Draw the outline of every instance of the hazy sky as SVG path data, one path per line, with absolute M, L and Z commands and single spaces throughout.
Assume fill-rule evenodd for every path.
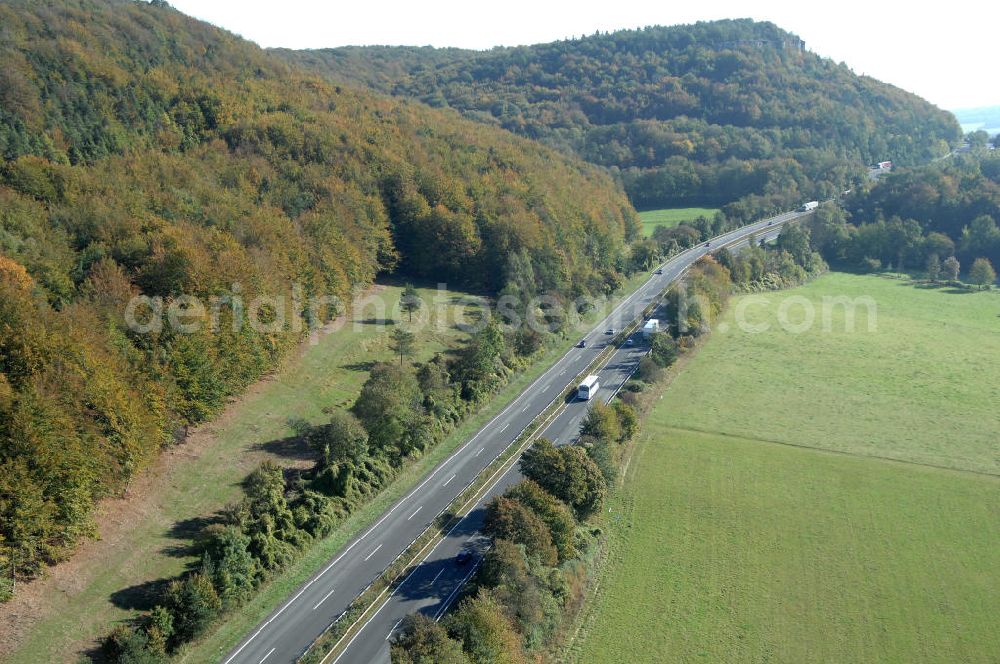
M 243 0 L 169 0 L 182 12 L 211 22 L 267 47 L 311 48 L 371 44 L 451 46 L 482 49 L 494 46 L 538 43 L 614 29 L 696 22 L 700 20 L 747 17 L 770 21 L 799 35 L 814 53 L 847 63 L 856 73 L 864 73 L 916 93 L 947 109 L 1000 105 L 1000 86 L 996 75 L 997 47 L 1000 37 L 1000 2 L 992 0 L 921 3 L 884 0 L 818 2 L 814 0 L 771 0 L 752 2 L 729 0 L 660 0 L 656 2 L 601 0 L 554 1 L 538 0 L 495 0 L 489 3 L 454 0 L 397 1 Z

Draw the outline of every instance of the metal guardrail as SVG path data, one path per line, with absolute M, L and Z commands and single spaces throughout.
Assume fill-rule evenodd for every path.
M 320 664 L 329 664 L 331 657 L 341 651 L 341 645 L 349 635 L 360 633 L 356 629 L 367 614 L 406 581 L 422 562 L 421 555 L 428 547 L 446 537 L 507 471 L 535 438 L 567 405 L 569 390 L 565 389 L 550 400 L 538 415 L 529 422 L 493 460 L 468 483 L 461 493 L 440 511 L 425 529 L 397 556 L 389 563 L 357 597 L 303 652 L 299 660 L 307 656 L 345 618 L 357 610 L 361 612 L 320 660 Z M 639 330 L 646 318 L 662 304 L 662 299 L 675 284 L 675 279 L 660 291 L 635 319 L 606 345 L 581 373 L 577 373 L 567 386 L 577 385 L 585 376 L 604 368 L 623 341 Z M 700 248 L 700 244 L 680 252 L 661 263 L 657 269 L 661 269 L 670 262 Z M 749 234 L 722 244 L 718 248 L 724 248 L 747 241 Z M 638 363 L 609 397 L 609 402 L 636 371 Z M 372 600 L 362 599 L 377 588 L 381 589 Z M 441 523 L 437 523 L 446 512 L 452 515 Z M 397 563 L 408 558 L 408 562 L 400 568 Z M 688 271 L 688 265 L 678 275 L 678 279 Z M 779 227 L 791 220 L 786 220 L 774 225 Z M 447 609 L 447 603 L 442 608 L 442 612 Z M 769 226 L 761 230 L 766 233 Z

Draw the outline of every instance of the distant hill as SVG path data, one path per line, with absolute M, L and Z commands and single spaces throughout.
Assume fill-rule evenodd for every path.
M 806 50 L 800 38 L 771 24 L 744 20 L 727 20 L 690 25 L 623 31 L 539 45 L 485 51 L 400 47 L 353 47 L 306 51 L 275 50 L 284 59 L 307 65 L 343 83 L 363 84 L 394 95 L 414 98 L 433 106 L 449 106 L 478 121 L 494 124 L 576 154 L 619 173 L 634 203 L 641 208 L 674 205 L 721 205 L 749 195 L 763 196 L 756 207 L 781 206 L 804 197 L 817 198 L 832 194 L 853 179 L 860 180 L 864 164 L 887 159 L 905 167 L 944 154 L 961 133 L 954 117 L 908 92 L 864 76 Z
M 954 110 L 953 112 L 960 124 L 965 128 L 970 130 L 979 129 L 985 130 L 993 137 L 1000 133 L 1000 106 L 991 106 L 969 109 Z
M 514 269 L 534 275 L 539 291 L 568 295 L 606 291 L 618 283 L 627 241 L 639 234 L 638 220 L 623 192 L 604 171 L 535 143 L 440 110 L 364 91 L 346 90 L 279 60 L 249 42 L 157 3 L 117 0 L 5 1 L 0 6 L 0 398 L 0 568 L 13 542 L 21 572 L 65 554 L 89 529 L 94 500 L 119 490 L 188 424 L 205 419 L 275 364 L 303 334 L 294 328 L 253 330 L 225 306 L 218 329 L 184 334 L 169 326 L 139 334 L 122 320 L 125 306 L 134 294 L 161 298 L 165 308 L 184 294 L 210 301 L 238 290 L 246 303 L 259 295 L 288 297 L 295 283 L 304 297 L 336 295 L 346 300 L 381 273 L 399 268 L 410 274 L 497 292 Z

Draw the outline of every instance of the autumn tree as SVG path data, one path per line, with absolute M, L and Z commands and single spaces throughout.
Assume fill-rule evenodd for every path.
M 396 664 L 468 664 L 470 660 L 462 650 L 462 643 L 450 637 L 443 625 L 418 612 L 410 614 L 404 618 L 399 632 L 391 644 L 391 661 Z
M 969 274 L 970 281 L 982 289 L 989 289 L 992 284 L 996 281 L 997 275 L 992 265 L 988 259 L 984 258 L 977 258 L 970 269 Z
M 446 619 L 446 627 L 450 636 L 463 644 L 463 649 L 474 664 L 526 664 L 528 660 L 524 652 L 521 637 L 514 628 L 503 607 L 489 590 L 481 588 L 475 596 L 464 599 L 459 605 L 456 611 Z
M 624 442 L 634 437 L 639 429 L 639 415 L 635 408 L 619 398 L 613 402 L 612 406 L 617 415 L 621 431 L 620 442 Z

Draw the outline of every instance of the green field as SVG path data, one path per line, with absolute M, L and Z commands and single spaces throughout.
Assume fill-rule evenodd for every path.
M 218 419 L 201 427 L 191 440 L 143 476 L 133 489 L 134 501 L 106 503 L 100 516 L 102 541 L 86 542 L 68 564 L 53 569 L 49 577 L 38 581 L 4 607 L 12 614 L 21 612 L 30 618 L 10 631 L 18 637 L 0 643 L 0 660 L 12 664 L 72 661 L 78 649 L 88 647 L 115 622 L 135 615 L 134 604 L 142 601 L 152 583 L 178 575 L 193 559 L 183 551 L 199 520 L 240 497 L 239 482 L 264 459 L 302 464 L 295 447 L 281 444 L 291 436 L 290 420 L 323 421 L 325 407 L 349 405 L 359 392 L 372 361 L 392 358 L 388 333 L 392 326 L 375 324 L 382 318 L 404 322 L 397 309 L 402 288 L 395 284 L 375 287 L 376 299 L 335 331 L 321 335 L 272 377 L 257 384 Z M 285 572 L 264 587 L 250 603 L 231 614 L 222 625 L 186 650 L 181 661 L 213 661 L 230 647 L 321 563 L 417 482 L 431 468 L 494 415 L 565 351 L 564 344 L 554 337 L 538 362 L 518 375 L 492 402 L 428 454 L 403 472 L 378 498 L 350 517 L 331 536 L 314 546 Z M 427 306 L 413 318 L 427 317 L 427 323 L 417 328 L 418 361 L 455 346 L 466 336 L 454 326 L 460 318 L 471 321 L 476 309 L 463 301 L 477 299 L 465 293 L 418 289 Z M 624 292 L 635 290 L 649 275 L 638 273 L 627 282 Z M 579 325 L 592 325 L 600 314 L 594 310 Z M 431 306 L 437 297 L 442 306 Z
M 794 290 L 752 296 L 745 308 L 746 325 L 770 324 L 766 333 L 752 334 L 741 331 L 735 319 L 740 299 L 729 308 L 713 339 L 695 356 L 664 399 L 670 403 L 670 421 L 674 426 L 956 468 L 1000 474 L 1000 415 L 1000 385 L 996 369 L 1000 356 L 1000 293 L 921 289 L 904 280 L 834 273 Z M 823 297 L 871 298 L 877 304 L 876 331 L 868 333 L 866 307 L 857 307 L 854 332 L 846 332 L 844 307 L 832 307 L 829 333 L 822 330 Z M 802 321 L 805 307 L 794 298 L 804 298 L 812 302 L 816 323 L 811 331 L 795 335 L 781 330 L 777 314 L 783 302 L 791 302 L 787 315 L 792 324 Z
M 711 219 L 718 210 L 713 208 L 703 208 L 694 207 L 690 208 L 671 208 L 639 212 L 639 216 L 642 223 L 643 236 L 650 237 L 657 226 L 675 226 L 684 221 L 692 221 L 701 216 Z
M 772 322 L 781 297 L 800 296 L 820 304 L 823 296 L 868 294 L 878 303 L 877 332 L 841 331 L 749 334 L 738 329 L 732 305 L 712 339 L 693 357 L 648 416 L 621 494 L 610 507 L 610 560 L 570 659 L 579 662 L 995 662 L 1000 645 L 995 616 L 1000 615 L 1000 428 L 995 366 L 1000 354 L 1000 296 L 988 293 L 961 294 L 917 288 L 903 281 L 833 274 L 790 292 L 766 294 L 772 316 L 750 307 L 752 323 Z
M 350 405 L 366 378 L 372 361 L 392 358 L 387 332 L 393 327 L 379 324 L 378 320 L 401 318 L 397 308 L 401 286 L 376 286 L 369 302 L 336 331 L 318 336 L 318 344 L 308 345 L 274 376 L 259 383 L 215 421 L 202 426 L 189 443 L 166 453 L 167 457 L 145 474 L 133 490 L 135 501 L 105 503 L 100 514 L 102 541 L 87 542 L 68 565 L 53 570 L 50 578 L 39 581 L 30 609 L 41 617 L 13 653 L 0 646 L 0 659 L 11 662 L 66 661 L 75 646 L 105 631 L 112 622 L 135 614 L 127 606 L 142 595 L 143 584 L 178 575 L 193 558 L 177 553 L 192 533 L 184 525 L 186 520 L 209 515 L 240 496 L 239 482 L 266 457 L 284 464 L 301 462 L 301 450 L 281 444 L 292 435 L 289 420 L 300 419 L 315 423 L 324 420 L 323 407 Z M 455 345 L 465 336 L 453 324 L 466 308 L 457 298 L 472 297 L 455 291 L 440 297 L 435 289 L 418 289 L 427 306 L 414 317 L 426 316 L 427 324 L 417 329 L 418 361 Z M 432 305 L 436 296 L 443 301 L 440 307 Z

